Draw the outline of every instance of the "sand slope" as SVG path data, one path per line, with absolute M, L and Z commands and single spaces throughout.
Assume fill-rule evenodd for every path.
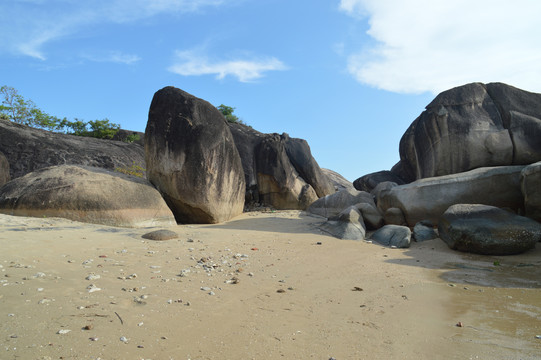
M 141 235 L 154 229 L 126 229 L 84 224 L 61 219 L 37 219 L 0 215 L 0 359 L 330 359 L 537 359 L 541 351 L 541 304 L 541 247 L 520 256 L 486 257 L 452 252 L 439 240 L 419 243 L 406 250 L 388 249 L 371 243 L 339 240 L 321 233 L 315 226 L 323 220 L 297 211 L 282 211 L 271 213 L 246 213 L 224 224 L 169 227 L 179 234 L 179 239 L 159 242 L 141 239 Z M 88 292 L 91 284 L 102 290 Z

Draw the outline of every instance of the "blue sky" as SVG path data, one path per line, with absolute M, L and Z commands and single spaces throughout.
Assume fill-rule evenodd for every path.
M 460 0 L 448 1 L 426 0 L 53 0 L 0 0 L 0 84 L 15 87 L 26 98 L 32 99 L 41 109 L 55 116 L 90 120 L 107 118 L 127 129 L 144 131 L 153 93 L 166 85 L 176 86 L 215 105 L 225 104 L 236 108 L 235 114 L 261 132 L 285 132 L 307 140 L 320 166 L 334 170 L 352 180 L 368 173 L 391 168 L 399 159 L 398 146 L 402 134 L 438 92 L 470 82 L 504 82 L 530 91 L 541 92 L 541 2 L 534 0 Z

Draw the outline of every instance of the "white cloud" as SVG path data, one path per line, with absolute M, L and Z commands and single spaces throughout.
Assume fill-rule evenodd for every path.
M 121 64 L 125 64 L 129 65 L 137 62 L 142 59 L 138 56 L 133 54 L 126 54 L 119 51 L 112 51 L 104 53 L 83 54 L 82 57 L 88 60 L 96 62 L 109 62 Z
M 0 24 L 0 52 L 7 52 L 18 55 L 30 56 L 42 60 L 46 60 L 46 53 L 43 49 L 47 43 L 75 34 L 84 28 L 110 23 L 126 23 L 152 17 L 162 13 L 183 13 L 196 11 L 204 7 L 221 5 L 227 0 L 82 0 L 14 0 L 0 2 L 0 13 L 2 17 Z
M 389 91 L 405 93 L 419 93 L 427 91 L 437 93 L 452 87 L 475 81 L 488 82 L 502 81 L 532 91 L 541 92 L 541 22 L 539 18 L 541 11 L 541 2 L 532 0 L 505 1 L 501 0 L 463 0 L 445 1 L 423 0 L 397 1 L 391 0 L 341 0 L 340 9 L 357 18 L 368 17 L 369 29 L 366 33 L 376 41 L 348 57 L 348 71 L 360 82 Z
M 229 75 L 235 77 L 242 82 L 250 82 L 263 77 L 265 72 L 271 71 L 286 70 L 287 68 L 281 61 L 273 57 L 242 59 L 237 59 L 225 61 L 212 61 L 207 56 L 200 54 L 200 51 L 176 51 L 176 63 L 168 68 L 169 71 L 184 76 L 215 75 L 218 79 L 222 79 Z

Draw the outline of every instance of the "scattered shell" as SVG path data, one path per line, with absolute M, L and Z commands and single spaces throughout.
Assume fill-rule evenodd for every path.
M 536 335 L 535 338 L 537 339 L 541 339 L 541 335 Z
M 90 274 L 84 279 L 89 280 L 96 280 L 101 278 L 101 276 L 97 274 L 91 273 L 93 274 Z
M 37 291 L 39 292 L 41 292 L 45 289 L 43 288 L 38 288 Z
M 68 329 L 62 329 L 58 331 L 57 334 L 62 334 L 60 335 L 66 334 L 72 331 Z
M 46 274 L 42 272 L 39 272 L 34 275 L 32 276 L 35 278 L 42 278 L 46 276 Z
M 135 273 L 132 274 L 126 277 L 126 279 L 132 279 L 137 278 L 137 274 Z
M 143 326 L 143 324 L 145 323 L 141 322 L 136 325 L 140 327 L 142 326 Z
M 201 287 L 200 289 L 203 291 L 209 291 L 212 289 L 209 287 Z
M 95 292 L 97 291 L 101 291 L 102 289 L 93 284 L 90 284 L 87 288 L 89 293 Z
M 211 290 L 208 294 L 212 296 L 216 294 L 212 291 Z
M 127 343 L 128 341 L 128 340 L 125 336 L 121 336 L 119 340 L 122 342 Z
M 97 341 L 100 339 L 97 337 L 90 337 L 89 339 L 92 341 Z

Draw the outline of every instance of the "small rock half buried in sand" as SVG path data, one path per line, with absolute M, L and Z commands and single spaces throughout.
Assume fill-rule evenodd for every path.
M 172 231 L 163 229 L 162 230 L 158 230 L 142 235 L 144 239 L 160 241 L 169 240 L 178 238 L 178 234 Z

